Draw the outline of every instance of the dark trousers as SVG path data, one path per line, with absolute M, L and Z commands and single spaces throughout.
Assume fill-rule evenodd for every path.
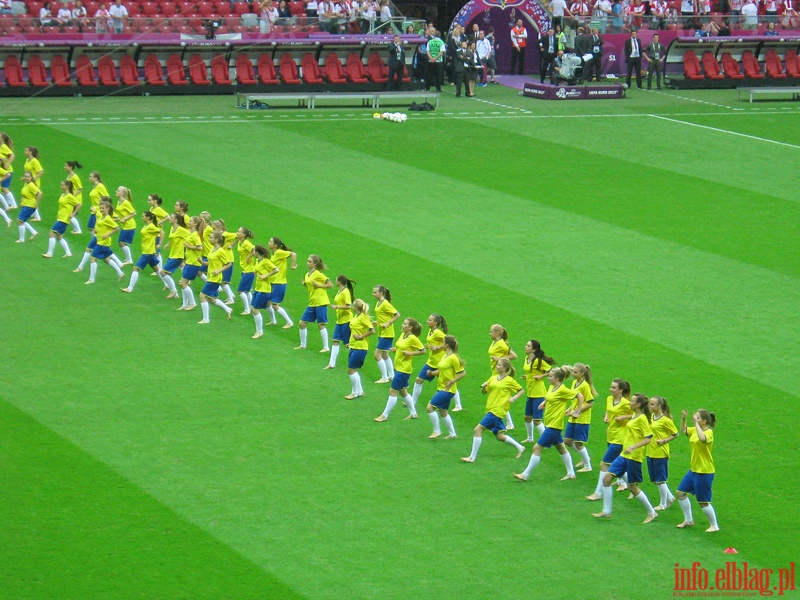
M 602 54 L 592 54 L 593 58 L 589 65 L 589 71 L 586 75 L 586 80 L 593 78 L 600 79 L 602 72 Z
M 462 85 L 466 83 L 466 75 L 467 75 L 466 71 L 460 71 L 456 70 L 453 75 L 454 77 L 454 81 L 456 89 L 456 96 L 461 96 L 462 89 Z
M 648 73 L 647 86 L 648 89 L 651 89 L 653 76 L 655 75 L 656 83 L 658 89 L 661 89 L 661 64 L 655 61 L 651 61 L 649 65 Z
M 626 83 L 630 89 L 631 83 L 631 76 L 633 71 L 635 70 L 637 85 L 638 88 L 642 88 L 641 69 L 641 57 L 632 58 L 634 57 L 628 59 L 627 66 L 627 70 Z
M 553 69 L 554 64 L 554 60 L 557 55 L 551 54 L 544 52 L 542 55 L 542 65 L 540 75 L 540 82 L 543 83 L 548 75 L 552 76 L 554 74 Z
M 387 90 L 393 89 L 398 91 L 402 89 L 402 84 L 404 69 L 404 63 L 398 61 L 398 63 L 394 66 L 390 66 L 388 71 Z
M 426 82 L 426 90 L 430 90 L 431 86 L 434 86 L 437 91 L 441 92 L 441 88 L 444 74 L 444 62 L 429 62 L 428 64 Z
M 518 74 L 522 76 L 524 69 L 524 64 L 525 48 L 517 48 L 512 45 L 511 52 L 511 74 L 514 74 L 516 68 L 518 62 Z

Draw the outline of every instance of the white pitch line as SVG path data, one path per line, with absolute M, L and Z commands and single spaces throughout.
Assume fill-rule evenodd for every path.
M 793 148 L 800 149 L 800 145 L 796 145 L 742 133 L 694 123 L 657 115 L 648 115 L 658 119 L 665 120 L 671 122 L 700 128 L 750 139 L 754 140 Z
M 472 98 L 473 101 L 481 102 L 495 106 L 523 112 L 523 113 L 530 114 L 533 112 L 523 108 L 511 106 L 495 102 L 494 102 L 479 98 Z
M 668 94 L 662 91 L 658 90 L 649 90 L 644 89 L 641 90 L 649 93 L 656 94 L 665 95 L 669 97 L 676 98 L 692 102 L 713 106 L 724 108 L 731 110 L 744 110 L 742 109 L 737 109 L 733 107 L 703 100 L 696 99 L 682 96 L 675 94 Z

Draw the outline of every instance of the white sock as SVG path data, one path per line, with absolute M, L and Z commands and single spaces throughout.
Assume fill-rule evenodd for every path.
M 30 236 L 37 235 L 38 231 L 33 228 L 28 222 L 25 222 L 24 225 L 25 229 L 32 235 Z
M 620 477 L 618 478 L 617 482 L 618 486 L 625 487 L 627 487 L 628 480 L 627 473 L 625 473 Z
M 456 433 L 452 419 L 451 415 L 449 414 L 441 419 L 445 424 L 448 430 L 449 435 L 455 437 Z
M 678 501 L 684 515 L 684 521 L 688 523 L 693 522 L 692 512 L 690 500 L 687 496 L 686 498 L 680 499 Z
M 48 248 L 47 253 L 48 255 L 52 255 L 54 251 L 56 240 L 56 238 L 52 237 L 48 239 Z
M 540 436 L 544 433 L 545 429 L 545 427 L 543 423 L 539 423 L 535 425 L 536 430 L 539 436 Z
M 394 370 L 391 358 L 387 357 L 388 358 L 384 359 L 384 363 L 386 366 L 387 376 L 389 379 L 393 379 L 394 375 Z
M 109 257 L 109 260 L 121 268 L 123 265 L 121 260 L 116 255 L 112 253 Z
M 360 375 L 357 371 L 356 374 L 356 382 L 357 388 L 356 393 L 359 395 L 363 396 L 364 392 Z
M 423 384 L 417 383 L 415 382 L 412 393 L 412 402 L 415 406 L 423 389 Z
M 221 308 L 229 315 L 232 311 L 233 310 L 222 301 L 217 298 L 214 302 L 215 305 Z M 174 286 L 174 281 L 173 284 Z
M 59 242 L 61 246 L 64 250 L 67 256 L 71 256 L 71 252 L 68 244 L 66 239 L 62 237 L 62 238 Z
M 0 215 L 7 224 L 9 224 L 11 223 L 11 219 L 10 219 L 5 211 L 6 210 L 0 209 Z
M 188 305 L 188 297 L 186 292 L 187 288 L 181 288 L 181 293 L 182 303 L 181 308 L 185 309 Z
M 482 437 L 473 437 L 472 443 L 472 447 L 470 457 L 474 462 L 476 460 L 480 447 L 482 443 Z
M 595 490 L 595 494 L 600 495 L 602 494 L 603 487 L 603 480 L 607 472 L 601 470 L 598 477 L 598 481 Z
M 121 249 L 126 262 L 133 262 L 132 257 L 131 250 L 129 245 L 124 245 Z
M 95 281 L 98 267 L 97 262 L 93 262 L 91 263 L 90 264 L 90 274 L 89 281 Z
M 541 459 L 540 457 L 535 454 L 532 454 L 528 465 L 524 471 L 523 475 L 527 480 L 530 476 L 534 470 L 538 465 Z
M 571 477 L 575 476 L 571 454 L 567 452 L 560 456 L 566 468 L 567 474 Z
M 79 233 L 83 232 L 82 231 L 80 227 L 80 225 L 76 217 L 71 217 L 70 219 L 70 223 L 73 228 L 73 230 Z
M 453 399 L 455 403 L 455 408 L 460 409 L 464 408 L 463 407 L 461 403 L 461 399 L 460 392 L 458 389 L 454 394 L 454 398 Z
M 648 515 L 652 515 L 656 513 L 655 512 L 648 498 L 644 492 L 640 491 L 638 495 L 634 497 L 641 502 L 647 511 Z
M 228 301 L 235 300 L 235 297 L 233 292 L 229 284 L 223 284 L 222 288 L 226 295 L 226 300 Z
M 194 298 L 193 290 L 188 285 L 185 289 L 187 297 L 188 303 L 187 307 L 188 306 L 196 305 L 195 296 Z
M 710 505 L 701 507 L 703 512 L 708 519 L 710 523 L 710 525 L 714 527 L 718 527 L 717 519 L 714 508 Z
M 4 195 L 0 193 L 0 207 L 5 210 L 4 211 L 9 209 L 10 208 L 5 199 Z
M 357 372 L 352 374 L 348 374 L 351 382 L 352 394 L 356 395 L 360 392 L 358 391 L 359 385 L 359 376 Z
M 201 305 L 202 316 L 204 321 L 210 321 L 210 312 L 209 303 L 206 301 L 201 301 L 200 305 Z
M 116 264 L 109 260 L 108 265 L 114 270 L 118 277 L 120 277 L 120 278 L 124 276 L 124 274 L 120 267 L 119 268 Z
M 525 450 L 524 449 L 524 447 L 510 436 L 506 435 L 504 442 L 514 447 L 519 451 Z
M 510 410 L 506 415 L 504 419 L 507 429 L 513 429 L 515 428 Z
M 38 209 L 36 209 L 32 216 L 33 219 L 37 220 L 41 220 L 41 217 Z
M 10 208 L 17 208 L 17 205 L 12 192 L 10 190 L 4 193 L 4 195 L 7 203 Z
M 131 274 L 130 280 L 129 283 L 128 288 L 131 292 L 133 291 L 137 281 L 139 277 L 139 271 L 133 270 Z
M 244 312 L 250 312 L 251 309 L 249 300 L 248 295 L 246 292 L 241 292 L 240 291 L 239 296 L 242 300 L 244 307 Z
M 86 263 L 89 261 L 91 254 L 92 253 L 86 252 L 83 255 L 78 267 L 80 269 L 84 268 Z
M 603 486 L 602 491 L 603 513 L 610 515 L 612 513 L 613 493 L 611 486 Z
M 307 343 L 307 338 L 308 332 L 307 328 L 301 328 L 303 329 L 299 329 L 299 332 L 300 346 L 305 347 L 306 347 Z
M 200 272 L 199 275 L 200 279 L 204 282 L 207 282 L 207 277 L 205 273 Z
M 279 306 L 276 310 L 276 311 L 281 317 L 285 319 L 286 323 L 289 325 L 293 325 L 293 322 L 284 308 Z
M 270 319 L 270 323 L 273 324 L 277 324 L 276 316 L 275 314 L 275 310 L 271 307 L 273 306 L 268 306 L 266 309 L 268 315 Z
M 532 422 L 527 422 L 525 423 L 527 435 L 527 440 L 533 440 L 533 422 L 531 421 Z
M 170 275 L 165 275 L 164 278 L 164 282 L 167 286 L 170 292 L 172 293 L 176 293 L 177 291 L 176 285 L 174 281 Z
M 388 418 L 391 412 L 395 406 L 397 401 L 397 397 L 390 395 L 387 401 L 386 406 L 381 416 Z
M 19 236 L 19 240 L 24 242 L 25 240 L 25 227 L 24 225 L 20 225 L 19 227 L 18 225 Z
M 326 328 L 322 328 L 324 329 L 320 329 L 320 334 L 322 339 L 323 349 L 330 349 L 328 332 Z
M 665 492 L 664 490 L 665 484 L 657 484 L 657 488 L 659 492 L 659 505 L 664 506 L 666 506 L 667 500 L 667 496 L 665 496 Z
M 585 445 L 583 447 L 577 450 L 580 456 L 584 463 L 584 468 L 588 469 L 592 468 L 591 464 L 591 460 L 589 455 L 588 450 Z
M 668 483 L 662 483 L 658 485 L 661 498 L 660 504 L 665 507 L 674 500 L 674 496 L 671 493 L 668 487 Z
M 433 428 L 433 433 L 441 433 L 440 423 L 439 416 L 438 412 L 435 410 L 429 413 L 428 412 Z
M 377 362 L 378 367 L 381 375 L 381 379 L 385 379 L 384 380 L 388 378 L 386 368 L 385 362 L 381 359 L 378 359 Z
M 330 367 L 335 367 L 337 359 L 340 349 L 340 344 L 334 344 L 331 349 L 329 364 Z
M 403 401 L 409 410 L 412 417 L 416 417 L 417 415 L 416 409 L 413 401 L 412 396 L 407 394 L 403 399 Z
M 256 333 L 261 334 L 263 333 L 263 317 L 260 313 L 256 314 L 254 311 L 253 316 L 255 324 Z

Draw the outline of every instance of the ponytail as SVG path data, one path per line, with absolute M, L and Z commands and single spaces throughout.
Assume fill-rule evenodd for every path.
M 670 410 L 667 401 L 664 397 L 659 396 L 655 396 L 651 398 L 651 399 L 656 401 L 663 413 L 670 418 L 672 418 Z
M 382 285 L 376 285 L 375 287 L 384 298 L 386 300 L 390 302 L 391 304 L 391 294 L 389 289 Z
M 708 411 L 704 409 L 699 409 L 697 412 L 702 420 L 706 422 L 711 429 L 715 428 L 716 418 L 715 413 Z
M 355 280 L 348 279 L 345 275 L 341 274 L 337 276 L 336 282 L 342 284 L 350 291 L 351 301 L 354 297 L 354 287 L 356 284 Z
M 458 358 L 461 366 L 464 367 L 465 363 L 462 358 L 458 354 L 458 342 L 456 338 L 451 335 L 447 335 L 444 339 L 444 345 L 451 349 L 452 353 L 456 355 Z
M 529 340 L 529 344 L 533 347 L 533 357 L 537 362 L 536 369 L 541 369 L 542 363 L 543 362 L 549 363 L 547 364 L 552 365 L 556 362 L 552 357 L 547 356 L 542 349 L 540 344 L 541 343 L 534 339 Z
M 446 334 L 448 333 L 448 327 L 445 318 L 441 315 L 435 313 L 431 315 L 436 323 L 436 327 Z
M 418 336 L 421 334 L 422 328 L 420 324 L 417 320 L 412 318 L 408 318 L 409 325 L 414 336 Z
M 632 396 L 631 403 L 635 403 L 635 408 L 637 408 L 645 415 L 648 420 L 650 420 L 649 398 L 645 394 L 637 393 Z

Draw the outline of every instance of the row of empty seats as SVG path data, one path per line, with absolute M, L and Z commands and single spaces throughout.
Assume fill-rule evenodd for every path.
M 123 34 L 169 34 L 206 35 L 207 31 L 201 18 L 177 19 L 170 20 L 157 18 L 152 20 L 142 19 L 134 19 L 123 27 Z M 7 24 L 0 20 L 0 35 L 18 35 L 43 33 L 48 35 L 94 33 L 95 29 L 94 23 L 90 22 L 87 26 L 79 27 L 75 25 L 65 26 L 50 26 L 40 27 L 37 22 L 19 22 L 15 24 Z M 223 25 L 215 29 L 216 34 L 239 33 L 260 33 L 260 28 L 256 26 L 247 26 L 237 19 L 228 19 L 228 25 Z M 298 25 L 280 26 L 274 26 L 267 35 L 273 36 L 283 34 L 312 33 L 321 31 L 318 24 L 302 26 Z
M 732 57 L 730 53 L 723 53 L 720 61 L 710 52 L 704 52 L 702 59 L 702 70 L 700 61 L 694 51 L 688 50 L 683 57 L 685 77 L 691 80 L 701 80 L 708 79 L 715 80 L 730 79 L 734 80 L 753 79 L 795 79 L 800 78 L 800 61 L 796 50 L 788 50 L 785 57 L 785 72 L 780 57 L 776 51 L 769 49 L 765 57 L 763 72 L 757 59 L 751 51 L 745 51 L 742 55 L 742 70 L 737 60 Z
M 162 15 L 167 16 L 199 14 L 205 16 L 218 16 L 239 15 L 252 12 L 249 2 L 236 2 L 232 4 L 225 1 L 209 2 L 205 1 L 196 3 L 187 1 L 175 2 L 141 2 L 127 1 L 123 3 L 130 17 L 140 15 L 153 16 Z M 44 7 L 45 2 L 38 0 L 26 2 L 27 14 L 38 18 L 40 9 Z M 99 9 L 101 2 L 92 0 L 84 3 L 89 18 L 93 17 Z M 305 15 L 305 8 L 302 2 L 293 2 L 289 5 L 291 10 L 298 10 L 298 4 L 302 7 L 298 15 Z M 107 8 L 114 2 L 105 2 Z
M 148 55 L 144 62 L 143 79 L 133 57 L 125 53 L 120 59 L 118 69 L 111 57 L 105 56 L 98 60 L 96 69 L 90 58 L 83 53 L 76 61 L 75 82 L 71 78 L 69 66 L 65 58 L 59 55 L 52 56 L 49 77 L 44 63 L 40 56 L 32 55 L 27 62 L 28 75 L 26 80 L 23 67 L 16 55 L 9 55 L 4 62 L 6 85 L 10 87 L 46 87 L 51 84 L 61 87 L 71 87 L 76 83 L 81 86 L 132 86 L 144 84 L 156 86 L 173 85 L 232 85 L 229 62 L 222 54 L 212 58 L 210 66 L 211 78 L 206 63 L 199 54 L 192 55 L 188 62 L 188 69 L 178 54 L 169 55 L 166 62 L 166 79 L 161 60 L 154 54 Z M 320 65 L 312 53 L 307 53 L 301 59 L 299 68 L 291 54 L 282 54 L 277 69 L 270 54 L 261 54 L 255 66 L 247 54 L 238 54 L 235 61 L 235 80 L 242 85 L 266 84 L 273 85 L 282 83 L 291 85 L 328 83 L 335 84 L 364 84 L 369 83 L 386 84 L 388 77 L 388 68 L 378 53 L 371 53 L 365 67 L 358 53 L 350 53 L 344 66 L 335 52 L 327 55 L 324 65 Z M 403 81 L 410 81 L 406 70 Z

